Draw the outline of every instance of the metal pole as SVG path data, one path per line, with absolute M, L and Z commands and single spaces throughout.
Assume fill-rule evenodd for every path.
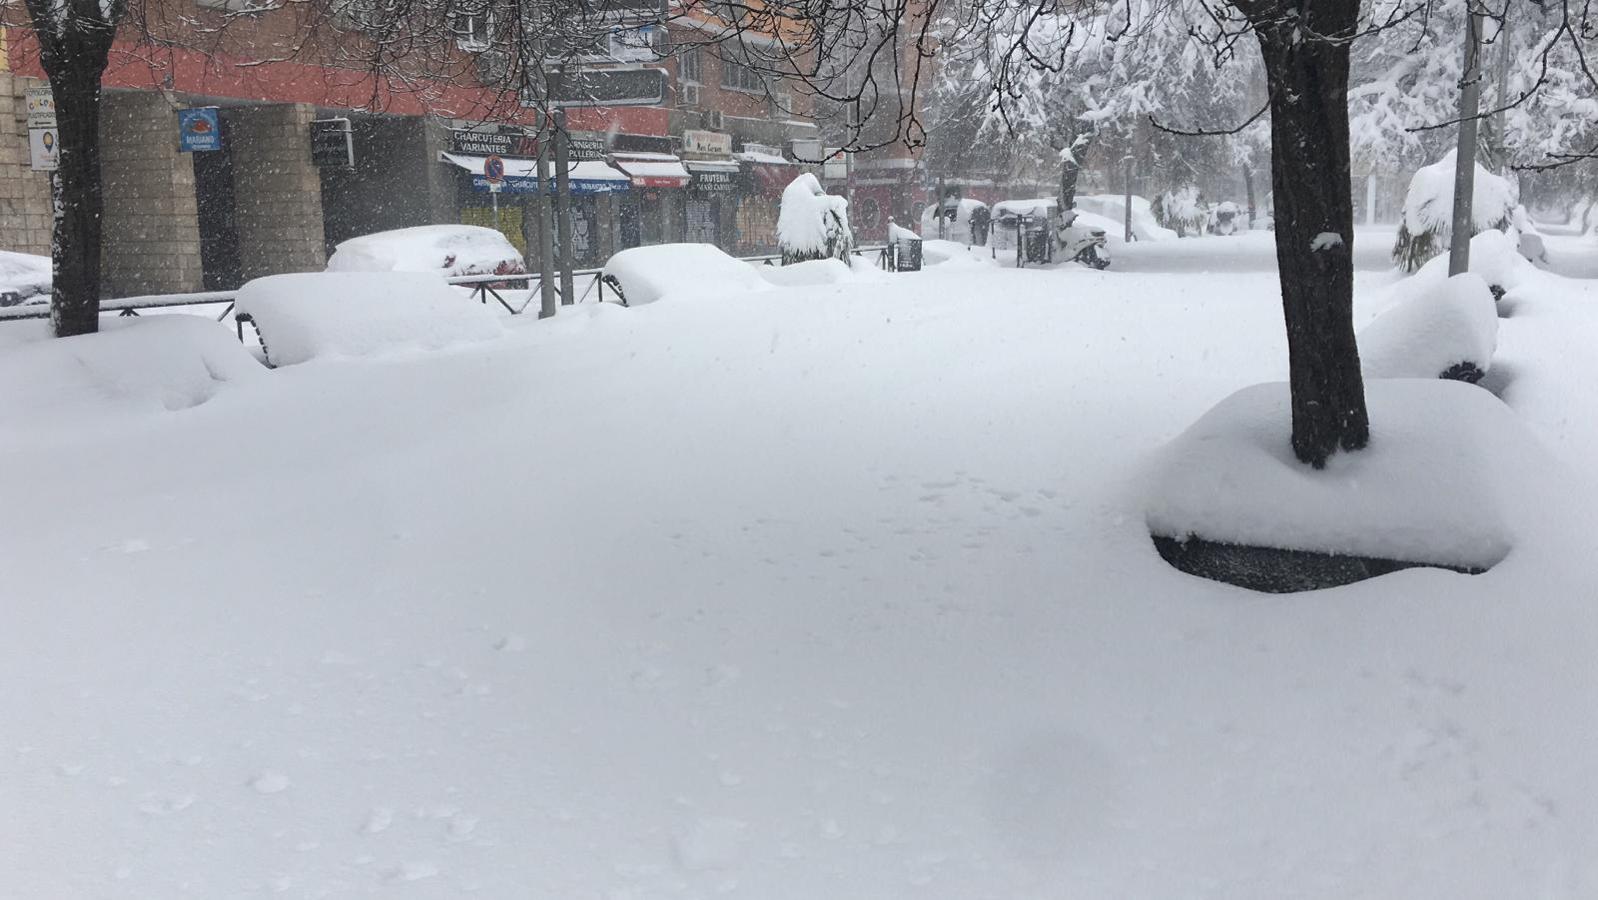
M 570 180 L 569 175 L 570 162 L 569 141 L 566 129 L 566 115 L 564 110 L 556 110 L 554 120 L 557 220 L 557 235 L 559 243 L 560 293 L 562 305 L 572 305 L 575 301 L 573 282 L 573 259 Z
M 1459 108 L 1459 123 L 1449 264 L 1450 277 L 1468 271 L 1471 238 L 1473 234 L 1473 188 L 1476 153 L 1480 91 L 1479 49 L 1482 20 L 1480 12 L 1471 11 L 1467 18 L 1466 38 Z
M 1134 159 L 1130 153 L 1124 159 L 1124 241 L 1129 243 L 1133 240 L 1132 223 L 1132 178 Z
M 549 122 L 548 115 L 540 116 L 541 129 L 538 138 L 537 165 L 537 210 L 539 229 L 540 257 L 540 318 L 553 317 L 557 311 L 557 305 L 552 267 L 554 253 L 551 214 L 551 198 L 548 189 L 550 173 L 549 168 L 549 142 L 546 138 Z

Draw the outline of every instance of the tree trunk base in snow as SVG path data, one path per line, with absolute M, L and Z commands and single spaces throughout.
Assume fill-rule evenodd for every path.
M 1293 593 L 1341 586 L 1410 568 L 1422 567 L 1439 568 L 1471 575 L 1481 574 L 1487 570 L 1367 557 L 1338 555 L 1309 551 L 1214 542 L 1195 537 L 1180 540 L 1154 535 L 1153 542 L 1161 557 L 1175 568 L 1188 574 L 1256 591 L 1271 593 Z

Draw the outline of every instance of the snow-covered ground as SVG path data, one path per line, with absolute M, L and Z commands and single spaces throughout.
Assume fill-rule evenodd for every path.
M 1236 389 L 1285 376 L 1285 344 L 1268 234 L 1117 246 L 1113 268 L 1004 269 L 969 259 L 891 277 L 635 307 L 580 305 L 547 322 L 518 317 L 506 338 L 434 352 L 304 364 L 221 384 L 199 405 L 105 413 L 120 395 L 97 398 L 94 416 L 9 419 L 0 430 L 0 823 L 0 895 L 34 898 L 302 897 L 561 898 L 1593 897 L 1598 894 L 1598 533 L 1592 514 L 1598 425 L 1588 357 L 1598 338 L 1593 284 L 1550 277 L 1512 291 L 1490 380 L 1551 450 L 1569 501 L 1486 575 L 1415 569 L 1331 591 L 1270 597 L 1184 576 L 1158 559 L 1144 522 L 1144 476 L 1159 448 Z M 1392 231 L 1360 232 L 1358 325 L 1380 312 Z

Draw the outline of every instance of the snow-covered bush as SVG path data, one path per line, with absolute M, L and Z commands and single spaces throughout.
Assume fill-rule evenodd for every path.
M 327 263 L 327 272 L 437 272 L 449 276 L 496 274 L 519 274 L 525 271 L 521 252 L 499 231 L 485 227 L 453 224 L 420 226 L 380 232 L 349 239 L 339 244 Z
M 1451 238 L 1456 151 L 1450 150 L 1439 162 L 1420 168 L 1413 177 L 1405 199 L 1399 231 L 1392 255 L 1395 263 L 1406 272 L 1416 271 L 1428 260 L 1448 250 Z M 1489 230 L 1507 231 L 1511 225 L 1515 203 L 1514 187 L 1505 179 L 1489 172 L 1477 162 L 1475 166 L 1472 211 L 1474 235 Z
M 1153 201 L 1151 209 L 1157 221 L 1164 227 L 1175 231 L 1178 237 L 1204 234 L 1209 217 L 1209 213 L 1200 200 L 1198 188 L 1190 185 L 1160 194 Z
M 732 257 L 713 245 L 700 243 L 679 243 L 635 247 L 618 252 L 606 262 L 601 277 L 618 292 L 624 304 L 631 307 L 652 303 L 668 296 L 700 296 L 746 294 L 767 289 L 767 282 L 753 266 Z
M 1367 378 L 1447 378 L 1475 383 L 1489 370 L 1496 345 L 1498 318 L 1493 297 L 1483 276 L 1469 271 L 1434 285 L 1425 285 L 1399 300 L 1358 333 L 1358 341 L 1363 371 Z
M 504 327 L 486 306 L 472 301 L 436 274 L 390 272 L 283 273 L 250 281 L 238 292 L 237 313 L 252 318 L 271 365 L 293 365 L 314 359 L 373 355 L 400 349 L 434 350 L 457 344 L 489 340 L 503 335 Z
M 853 237 L 848 218 L 847 199 L 841 196 L 827 194 L 813 173 L 803 173 L 785 188 L 781 199 L 778 223 L 778 240 L 783 265 L 810 260 L 833 258 L 847 261 L 853 246 Z

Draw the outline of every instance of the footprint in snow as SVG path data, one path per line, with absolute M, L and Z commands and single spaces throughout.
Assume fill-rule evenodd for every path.
M 290 786 L 290 779 L 282 773 L 268 771 L 261 774 L 251 781 L 250 785 L 256 792 L 264 795 L 282 792 Z

